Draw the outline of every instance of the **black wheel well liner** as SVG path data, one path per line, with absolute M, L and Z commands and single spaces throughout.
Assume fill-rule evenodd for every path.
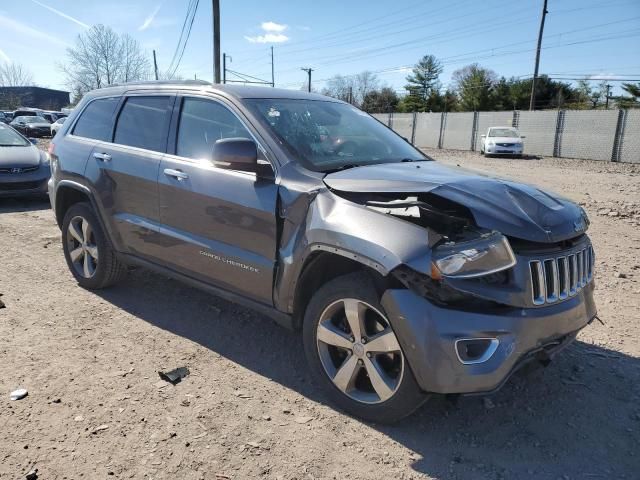
M 379 294 L 388 288 L 389 281 L 395 280 L 384 276 L 374 269 L 360 262 L 341 255 L 325 251 L 314 251 L 306 258 L 296 285 L 294 296 L 292 321 L 294 329 L 301 329 L 305 310 L 313 294 L 324 284 L 338 277 L 359 271 L 364 271 L 370 275 Z
M 56 221 L 59 227 L 62 227 L 62 223 L 67 210 L 74 204 L 82 202 L 89 202 L 93 206 L 93 202 L 89 194 L 85 191 L 79 188 L 77 188 L 71 185 L 62 185 L 56 190 L 55 203 L 56 201 L 55 210 Z

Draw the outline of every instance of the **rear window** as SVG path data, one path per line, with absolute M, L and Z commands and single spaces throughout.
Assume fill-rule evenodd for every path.
M 79 136 L 104 141 L 111 141 L 112 116 L 119 101 L 119 97 L 109 97 L 95 100 L 88 105 L 82 113 L 73 130 L 73 134 Z
M 167 139 L 166 133 L 169 120 L 169 103 L 171 96 L 151 96 L 149 97 L 132 97 L 128 98 L 119 116 L 116 127 L 114 143 L 126 145 L 155 151 L 164 152 Z

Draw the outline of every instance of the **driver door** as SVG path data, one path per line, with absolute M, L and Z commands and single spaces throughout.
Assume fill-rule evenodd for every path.
M 159 197 L 162 244 L 164 251 L 163 259 L 179 272 L 202 281 L 245 295 L 263 303 L 272 305 L 272 291 L 276 249 L 276 211 L 277 185 L 273 179 L 259 179 L 255 173 L 216 168 L 212 154 L 215 140 L 234 137 L 255 138 L 229 106 L 208 97 L 184 96 L 180 101 L 173 127 L 175 142 L 172 153 L 163 157 L 159 173 Z

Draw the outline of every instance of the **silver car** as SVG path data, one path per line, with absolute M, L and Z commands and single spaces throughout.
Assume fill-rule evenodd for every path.
M 0 123 L 0 197 L 31 196 L 47 196 L 47 183 L 51 174 L 48 154 L 38 148 L 28 139 L 6 124 Z
M 526 137 L 520 135 L 516 128 L 506 127 L 490 127 L 487 131 L 487 135 L 481 135 L 481 154 L 486 155 L 499 155 L 522 156 L 524 147 L 522 139 Z

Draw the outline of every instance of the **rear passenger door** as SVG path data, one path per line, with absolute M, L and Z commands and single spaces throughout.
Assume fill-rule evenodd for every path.
M 151 260 L 157 259 L 159 248 L 157 244 L 159 232 L 158 190 L 157 181 L 161 158 L 166 150 L 167 138 L 171 112 L 175 98 L 174 94 L 160 93 L 146 93 L 125 96 L 121 103 L 113 131 L 112 140 L 99 142 L 95 145 L 87 166 L 86 175 L 92 182 L 106 217 L 110 225 L 115 242 L 121 251 Z
M 276 209 L 277 187 L 274 179 L 258 178 L 256 174 L 219 168 L 212 157 L 213 147 L 216 141 L 223 138 L 243 137 L 257 140 L 249 128 L 231 106 L 208 97 L 187 96 L 177 99 L 176 113 L 172 127 L 172 137 L 176 141 L 162 161 L 159 178 L 161 229 L 166 252 L 163 258 L 175 269 L 192 277 L 247 296 L 267 304 L 272 304 L 272 290 L 276 243 Z

